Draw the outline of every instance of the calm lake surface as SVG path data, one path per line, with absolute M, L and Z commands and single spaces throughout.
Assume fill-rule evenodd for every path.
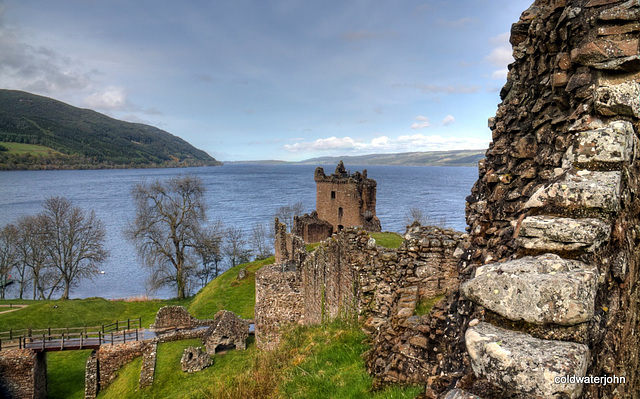
M 106 226 L 106 247 L 110 252 L 109 260 L 100 266 L 105 273 L 79 283 L 70 293 L 73 298 L 100 296 L 110 299 L 146 295 L 162 298 L 173 297 L 174 291 L 169 289 L 151 292 L 145 287 L 149 271 L 141 267 L 133 246 L 124 238 L 123 230 L 135 216 L 135 207 L 130 192 L 135 183 L 168 178 L 185 174 L 194 174 L 202 179 L 207 190 L 205 194 L 209 220 L 221 219 L 226 226 L 240 226 L 249 236 L 252 224 L 259 223 L 272 224 L 276 208 L 299 201 L 305 204 L 305 213 L 315 209 L 315 197 L 314 166 L 300 165 L 265 165 L 229 164 L 219 167 L 168 169 L 90 170 L 74 171 L 22 171 L 0 172 L 0 226 L 15 222 L 20 216 L 39 213 L 46 198 L 53 196 L 65 196 L 76 205 L 88 210 L 93 209 Z M 351 173 L 367 168 L 369 177 L 377 180 L 377 213 L 384 231 L 404 232 L 406 216 L 410 208 L 419 208 L 433 221 L 461 231 L 466 227 L 464 216 L 465 199 L 477 177 L 477 167 L 347 166 Z M 325 174 L 333 173 L 334 167 L 325 167 Z

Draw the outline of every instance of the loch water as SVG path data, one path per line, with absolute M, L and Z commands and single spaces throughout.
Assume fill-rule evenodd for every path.
M 147 295 L 160 298 L 170 298 L 175 291 L 164 289 L 154 292 L 149 291 L 146 283 L 149 271 L 141 267 L 133 246 L 122 233 L 135 216 L 135 206 L 130 192 L 135 184 L 192 173 L 202 179 L 206 189 L 205 197 L 209 220 L 221 219 L 226 226 L 238 226 L 249 235 L 253 225 L 257 223 L 272 224 L 276 208 L 299 201 L 304 204 L 306 213 L 315 209 L 315 197 L 314 166 L 304 165 L 225 164 L 219 167 L 168 169 L 82 170 L 62 171 L 16 171 L 0 172 L 0 227 L 15 222 L 20 216 L 40 213 L 45 199 L 54 196 L 64 196 L 85 210 L 94 210 L 106 227 L 106 247 L 110 252 L 110 258 L 99 267 L 105 272 L 90 280 L 84 280 L 71 290 L 71 298 L 83 298 L 97 296 L 111 299 Z M 434 223 L 463 231 L 466 225 L 464 215 L 465 199 L 477 177 L 477 167 L 372 166 L 346 165 L 351 173 L 367 168 L 369 177 L 377 181 L 377 212 L 383 231 L 404 232 L 406 216 L 411 208 L 419 208 Z M 327 166 L 324 173 L 333 173 L 333 167 Z

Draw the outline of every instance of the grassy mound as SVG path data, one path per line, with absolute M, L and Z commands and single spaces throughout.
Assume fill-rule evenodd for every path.
M 216 355 L 212 366 L 198 373 L 188 374 L 181 371 L 179 363 L 185 347 L 202 345 L 198 340 L 172 342 L 159 345 L 155 381 L 153 386 L 142 390 L 137 389 L 141 363 L 140 358 L 121 369 L 119 378 L 101 394 L 99 398 L 149 398 L 153 397 L 172 398 L 290 398 L 414 398 L 422 389 L 415 387 L 402 388 L 396 387 L 376 392 L 372 391 L 372 379 L 366 372 L 362 356 L 367 347 L 363 342 L 364 335 L 357 326 L 346 324 L 338 321 L 327 325 L 294 328 L 287 335 L 278 349 L 270 352 L 259 351 L 251 341 L 246 351 L 231 351 L 223 355 Z
M 215 279 L 200 291 L 193 299 L 188 307 L 187 307 L 191 314 L 198 318 L 204 319 L 213 317 L 217 311 L 223 309 L 231 311 L 244 318 L 254 318 L 255 294 L 255 272 L 265 265 L 274 263 L 275 259 L 274 256 L 266 259 L 252 262 L 236 266 L 228 270 Z M 247 268 L 247 276 L 242 280 L 237 279 L 238 272 L 243 268 Z

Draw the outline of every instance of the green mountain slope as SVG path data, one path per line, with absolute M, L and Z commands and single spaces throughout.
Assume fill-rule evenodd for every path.
M 36 144 L 48 147 L 65 155 L 69 156 L 66 160 L 74 164 L 84 164 L 89 167 L 130 166 L 134 167 L 155 166 L 195 166 L 216 165 L 221 164 L 203 151 L 195 148 L 184 140 L 160 129 L 148 125 L 120 121 L 91 110 L 78 108 L 53 99 L 19 91 L 0 90 L 0 142 Z M 10 154 L 5 151 L 0 162 L 7 162 Z M 26 159 L 26 163 L 37 163 L 38 159 Z

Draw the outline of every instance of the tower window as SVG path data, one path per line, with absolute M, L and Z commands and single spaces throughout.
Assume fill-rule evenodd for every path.
M 338 217 L 341 218 L 342 218 L 343 214 L 343 209 L 344 208 L 340 207 L 338 209 Z
M 331 191 L 331 199 L 335 199 L 336 197 L 336 193 L 335 191 Z

